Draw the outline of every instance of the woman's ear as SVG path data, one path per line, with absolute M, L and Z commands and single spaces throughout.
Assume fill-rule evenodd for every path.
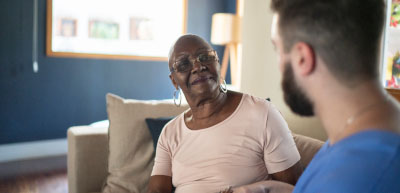
M 169 76 L 169 77 L 174 86 L 177 91 L 179 88 L 178 84 L 176 83 L 173 76 L 172 75 L 171 73 Z

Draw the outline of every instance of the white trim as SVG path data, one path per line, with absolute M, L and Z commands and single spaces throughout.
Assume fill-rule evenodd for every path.
M 382 43 L 383 49 L 381 49 L 381 60 L 382 64 L 380 66 L 380 72 L 381 80 L 383 87 L 386 87 L 386 77 L 387 65 L 388 43 L 390 28 L 391 8 L 392 1 L 390 0 L 386 0 L 386 6 L 387 4 L 386 11 L 386 16 L 384 28 L 383 33 L 383 37 Z
M 63 155 L 67 155 L 67 138 L 62 139 L 46 140 L 30 142 L 17 143 L 13 144 L 8 144 L 0 145 L 0 163 L 5 162 L 30 159 L 46 157 Z

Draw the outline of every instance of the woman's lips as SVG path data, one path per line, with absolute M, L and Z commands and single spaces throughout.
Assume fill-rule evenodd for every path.
M 190 84 L 194 85 L 203 83 L 209 80 L 210 79 L 212 78 L 209 77 L 200 77 L 196 79 Z

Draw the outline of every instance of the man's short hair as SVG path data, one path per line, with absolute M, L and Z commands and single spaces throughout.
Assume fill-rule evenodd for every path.
M 278 27 L 283 43 L 285 52 L 288 52 L 295 43 L 300 41 L 309 44 L 312 48 L 322 59 L 327 65 L 328 69 L 340 80 L 349 84 L 378 77 L 378 67 L 380 54 L 381 36 L 384 23 L 385 13 L 385 4 L 383 0 L 271 0 L 271 8 L 279 17 Z

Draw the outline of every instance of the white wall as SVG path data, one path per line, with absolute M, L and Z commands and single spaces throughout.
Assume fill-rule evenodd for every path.
M 293 114 L 284 102 L 280 85 L 281 76 L 278 68 L 277 57 L 270 39 L 270 28 L 272 20 L 272 13 L 269 8 L 270 1 L 264 0 L 244 0 L 243 5 L 241 35 L 242 45 L 242 50 L 240 54 L 239 61 L 241 67 L 240 78 L 240 91 L 244 92 L 265 98 L 269 97 L 281 112 L 288 123 L 291 130 L 296 133 L 302 134 L 323 140 L 326 140 L 326 135 L 319 121 L 315 118 L 303 118 Z

